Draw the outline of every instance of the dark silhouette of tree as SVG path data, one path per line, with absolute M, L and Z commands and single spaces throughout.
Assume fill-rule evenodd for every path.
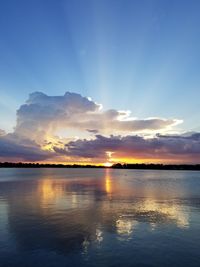
M 38 163 L 24 163 L 20 162 L 16 163 L 10 162 L 0 162 L 0 168 L 103 168 L 124 169 L 142 169 L 163 170 L 200 170 L 200 164 L 193 165 L 191 164 L 182 164 L 178 165 L 170 164 L 146 164 L 142 163 L 142 164 L 137 163 L 135 164 L 122 164 L 120 163 L 114 164 L 110 167 L 106 167 L 102 165 L 101 166 L 93 165 L 67 164 L 58 164 Z

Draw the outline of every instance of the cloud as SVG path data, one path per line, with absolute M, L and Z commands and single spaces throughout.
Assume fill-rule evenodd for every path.
M 92 129 L 86 129 L 89 133 L 96 134 L 98 133 L 98 130 Z
M 181 122 L 180 120 L 174 119 L 150 118 L 139 120 L 130 117 L 130 112 L 124 111 L 119 111 L 114 109 L 106 110 L 102 110 L 102 105 L 98 104 L 90 99 L 82 96 L 79 94 L 67 92 L 62 96 L 47 96 L 46 94 L 39 92 L 31 93 L 25 104 L 20 107 L 17 112 L 17 123 L 15 131 L 18 135 L 34 140 L 38 143 L 44 142 L 50 136 L 56 136 L 61 131 L 66 130 L 66 134 L 72 130 L 78 136 L 84 132 L 87 137 L 87 132 L 94 133 L 106 134 L 108 135 L 114 133 L 126 135 L 134 132 L 149 131 L 162 131 L 163 129 L 167 129 Z
M 82 140 L 72 141 L 67 144 L 65 150 L 59 152 L 71 156 L 90 158 L 99 158 L 105 161 L 109 159 L 107 152 L 112 152 L 112 157 L 114 158 L 125 159 L 129 158 L 138 159 L 162 159 L 174 161 L 178 160 L 181 161 L 198 161 L 200 154 L 200 133 L 195 133 L 188 136 L 180 135 L 176 135 L 172 136 L 168 135 L 158 135 L 155 137 L 146 139 L 141 136 L 113 136 L 107 137 L 100 135 L 96 135 L 96 138 L 92 140 Z
M 3 161 L 11 161 L 9 160 L 16 161 L 42 161 L 47 159 L 51 157 L 52 156 L 50 152 L 44 151 L 38 146 L 35 142 L 28 139 L 23 139 L 15 134 L 6 134 L 8 135 L 0 136 L 0 159 Z
M 6 135 L 6 132 L 4 130 L 0 129 L 0 137 Z
M 113 109 L 103 110 L 102 105 L 97 103 L 86 97 L 83 97 L 79 94 L 67 92 L 62 96 L 49 96 L 40 92 L 31 93 L 25 104 L 21 105 L 17 112 L 17 120 L 15 129 L 13 133 L 7 134 L 2 130 L 0 130 L 0 160 L 10 159 L 14 161 L 48 161 L 77 162 L 81 161 L 90 162 L 104 162 L 105 160 L 118 159 L 147 159 L 176 160 L 176 159 L 185 161 L 196 160 L 200 155 L 200 133 L 189 133 L 182 135 L 168 135 L 170 129 L 182 121 L 176 119 L 154 118 L 138 119 L 131 117 L 130 111 L 122 111 Z M 146 135 L 151 138 L 145 138 Z
M 49 135 L 55 135 L 56 130 L 70 127 L 70 122 L 73 122 L 77 127 L 78 123 L 76 121 L 82 113 L 94 112 L 100 109 L 100 105 L 97 104 L 78 94 L 66 92 L 64 96 L 48 96 L 40 92 L 36 92 L 31 94 L 30 94 L 29 98 L 26 103 L 19 108 L 17 112 L 17 124 L 15 130 L 16 133 L 22 136 L 30 138 L 39 142 L 44 139 Z

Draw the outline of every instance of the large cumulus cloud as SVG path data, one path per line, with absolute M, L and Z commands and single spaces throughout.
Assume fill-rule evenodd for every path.
M 174 126 L 181 122 L 180 120 L 159 118 L 136 119 L 131 116 L 130 112 L 112 109 L 104 110 L 101 105 L 88 98 L 75 93 L 66 92 L 63 96 L 49 96 L 40 92 L 31 93 L 25 104 L 21 105 L 17 111 L 17 119 L 16 126 L 13 133 L 6 134 L 4 131 L 0 130 L 0 160 L 25 161 L 39 161 L 86 162 L 103 162 L 110 159 L 110 155 L 116 159 L 154 159 L 160 159 L 164 161 L 169 159 L 187 161 L 197 160 L 200 155 L 200 138 L 198 133 L 183 135 L 167 135 L 168 131 Z M 152 138 L 145 138 L 146 134 Z M 162 133 L 162 135 L 156 135 L 156 133 Z M 63 131 L 63 135 L 58 134 Z
M 78 94 L 66 92 L 64 96 L 48 96 L 40 92 L 37 92 L 30 94 L 29 98 L 26 102 L 26 104 L 22 105 L 17 111 L 17 124 L 15 130 L 15 132 L 19 135 L 27 137 L 37 141 L 41 141 L 48 135 L 54 135 L 57 129 L 68 128 L 71 120 L 72 122 L 75 118 L 75 115 L 78 119 L 82 113 L 93 112 L 97 111 L 100 107 L 99 105 L 91 101 L 84 97 L 82 97 Z
M 135 132 L 148 130 L 159 131 L 166 129 L 180 123 L 180 120 L 172 119 L 153 118 L 138 120 L 130 117 L 130 112 L 114 110 L 115 109 L 103 110 L 101 105 L 89 99 L 78 94 L 67 92 L 62 96 L 48 96 L 40 92 L 31 93 L 28 101 L 17 110 L 17 123 L 15 131 L 19 135 L 31 138 L 39 143 L 48 136 L 56 135 L 59 130 L 65 129 L 67 133 L 71 129 L 81 132 L 97 132 L 103 134 L 108 134 L 117 133 L 126 135 Z

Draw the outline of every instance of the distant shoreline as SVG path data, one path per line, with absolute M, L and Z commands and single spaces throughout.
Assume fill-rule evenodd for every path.
M 144 169 L 151 170 L 200 170 L 200 164 L 190 165 L 192 164 L 176 164 L 178 165 L 170 164 L 136 164 L 121 164 L 119 163 L 111 165 L 113 166 L 108 167 L 101 165 L 86 165 L 72 164 L 68 165 L 62 164 L 51 164 L 31 163 L 23 163 L 19 162 L 19 163 L 4 162 L 0 162 L 0 168 L 101 168 L 122 169 L 137 169 L 146 170 Z

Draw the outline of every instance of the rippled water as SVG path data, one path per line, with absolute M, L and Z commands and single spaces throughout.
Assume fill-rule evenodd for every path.
M 166 266 L 200 266 L 200 172 L 180 171 L 124 170 L 102 169 L 0 169 L 0 266 L 5 267 L 17 266 L 21 267 L 78 266 Z

